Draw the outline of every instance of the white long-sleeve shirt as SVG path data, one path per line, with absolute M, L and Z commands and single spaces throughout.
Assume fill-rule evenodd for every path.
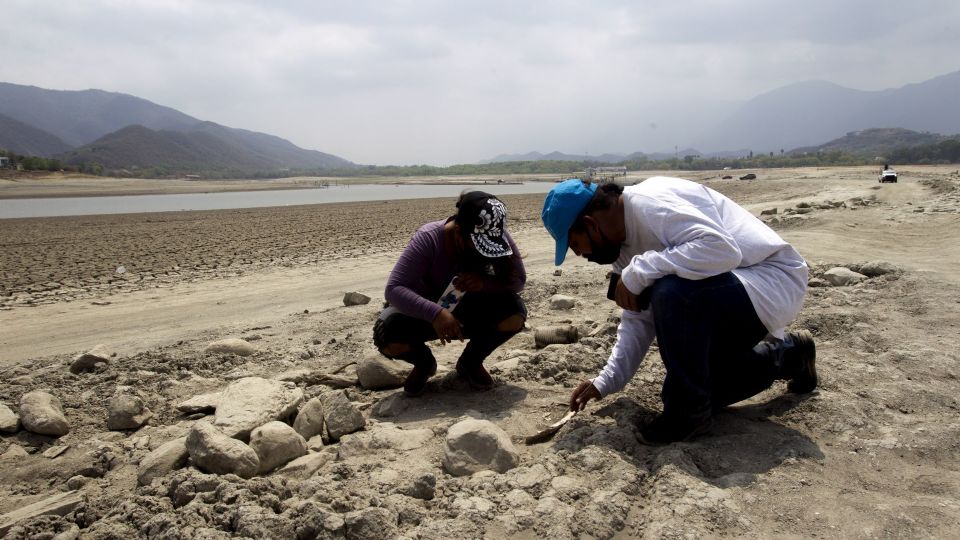
M 802 306 L 808 279 L 808 267 L 797 251 L 760 220 L 722 194 L 705 186 L 681 178 L 654 177 L 625 189 L 623 195 L 626 235 L 618 260 L 613 265 L 613 271 L 619 273 L 624 284 L 632 293 L 638 294 L 662 276 L 677 275 L 686 279 L 697 280 L 732 271 L 744 286 L 760 320 L 772 335 L 783 338 L 783 328 L 795 318 Z M 617 339 L 606 365 L 592 383 L 604 396 L 621 390 L 634 375 L 655 336 L 653 312 L 648 309 L 640 312 L 624 310 L 618 330 Z

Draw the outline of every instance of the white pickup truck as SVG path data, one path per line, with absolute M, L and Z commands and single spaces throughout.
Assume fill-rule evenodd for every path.
M 886 169 L 882 169 L 879 175 L 879 182 L 882 183 L 890 182 L 895 183 L 898 181 L 898 177 L 897 173 L 893 170 L 889 168 L 884 168 Z

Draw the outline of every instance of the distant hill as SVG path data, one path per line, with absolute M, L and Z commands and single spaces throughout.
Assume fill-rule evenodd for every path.
M 228 171 L 238 174 L 266 174 L 292 169 L 325 169 L 354 167 L 353 163 L 333 155 L 301 148 L 279 137 L 247 130 L 231 128 L 197 119 L 170 108 L 133 96 L 99 90 L 60 91 L 0 82 L 0 146 L 18 153 L 63 159 L 66 163 L 76 165 L 96 163 L 108 170 L 153 168 L 178 173 Z
M 157 168 L 172 172 L 236 171 L 241 172 L 274 171 L 288 169 L 314 169 L 347 168 L 353 166 L 351 162 L 329 154 L 301 149 L 286 140 L 264 134 L 228 128 L 205 121 L 189 131 L 154 130 L 141 126 L 128 126 L 60 156 L 67 164 L 98 163 L 106 169 L 134 169 Z
M 821 152 L 840 151 L 866 157 L 884 156 L 896 149 L 910 148 L 919 146 L 935 144 L 947 139 L 947 136 L 931 133 L 921 133 L 916 131 L 899 128 L 873 128 L 860 131 L 851 132 L 841 137 L 817 146 L 802 147 L 791 150 L 790 154 L 800 154 Z
M 669 153 L 657 152 L 648 154 L 641 152 L 635 152 L 628 154 L 607 153 L 599 155 L 585 155 L 567 154 L 555 151 L 545 154 L 535 151 L 522 154 L 502 154 L 488 160 L 481 161 L 480 164 L 536 161 L 557 161 L 590 162 L 610 164 L 619 163 L 630 160 L 639 160 L 644 158 L 652 160 L 668 159 L 674 157 L 675 153 Z M 688 148 L 679 152 L 680 157 L 688 155 L 700 155 L 699 151 Z
M 0 149 L 6 150 L 23 155 L 42 156 L 47 157 L 70 150 L 70 146 L 58 137 L 54 135 L 19 121 L 6 115 L 0 114 Z
M 80 146 L 129 125 L 141 125 L 153 129 L 182 130 L 197 126 L 201 121 L 168 107 L 161 106 L 146 100 L 129 95 L 98 90 L 70 91 L 52 90 L 0 82 L 0 112 L 24 123 L 55 135 L 72 146 Z
M 881 91 L 863 91 L 846 88 L 826 81 L 810 81 L 793 84 L 758 96 L 745 103 L 730 117 L 697 141 L 697 146 L 716 149 L 749 148 L 758 152 L 774 151 L 815 145 L 851 132 L 882 126 L 898 127 L 923 132 L 950 134 L 960 133 L 960 71 L 919 83 Z

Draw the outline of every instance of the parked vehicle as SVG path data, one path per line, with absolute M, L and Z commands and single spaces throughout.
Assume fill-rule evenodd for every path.
M 885 183 L 889 182 L 896 183 L 898 182 L 898 174 L 893 170 L 889 168 L 885 168 L 880 171 L 878 182 L 881 183 Z
M 740 180 L 752 180 L 757 178 L 756 174 L 752 173 L 749 173 L 739 177 Z

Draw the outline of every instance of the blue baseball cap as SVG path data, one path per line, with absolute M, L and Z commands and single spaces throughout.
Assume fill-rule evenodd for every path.
M 556 242 L 555 265 L 560 266 L 564 260 L 569 244 L 568 238 L 569 230 L 576 219 L 592 198 L 597 188 L 597 184 L 587 183 L 580 179 L 574 178 L 563 181 L 550 190 L 545 199 L 541 217 L 545 227 Z

